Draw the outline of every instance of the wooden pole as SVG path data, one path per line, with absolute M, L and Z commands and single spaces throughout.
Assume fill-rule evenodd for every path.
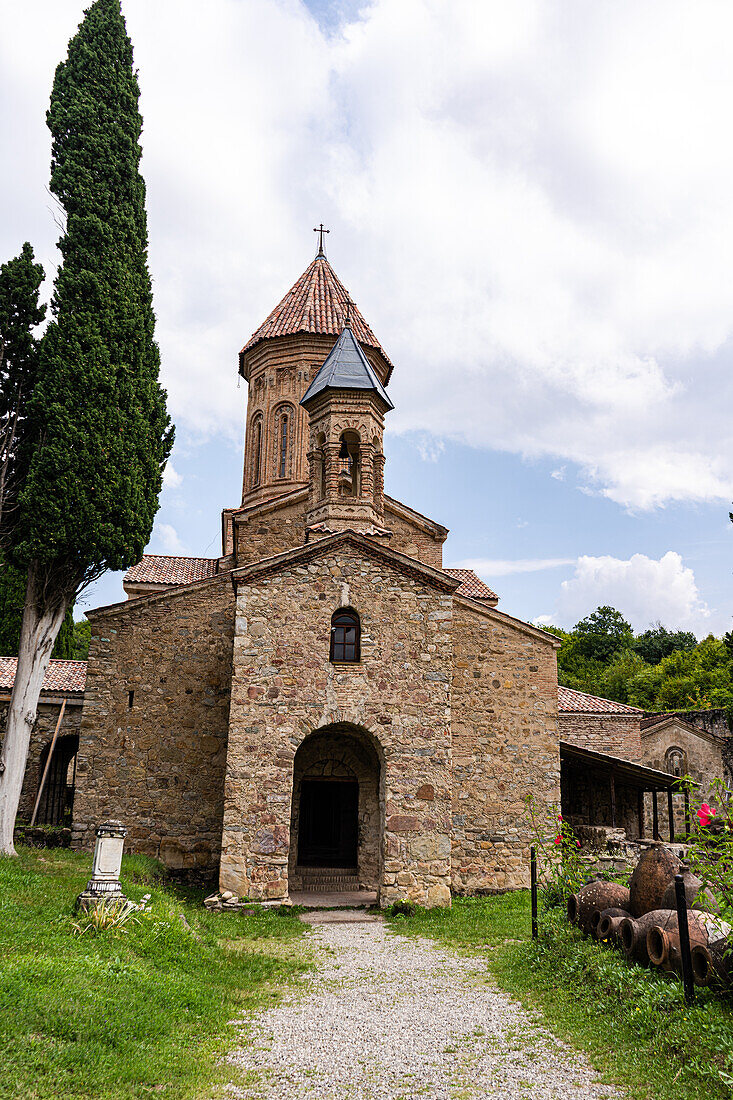
M 613 828 L 616 828 L 617 822 L 616 799 L 615 777 L 612 771 L 610 777 L 610 791 L 611 813 L 611 824 Z
M 639 835 L 639 839 L 644 839 L 645 834 L 644 825 L 645 810 L 644 805 L 644 791 L 639 788 L 638 795 L 638 813 Z
M 685 831 L 686 837 L 689 838 L 691 829 L 690 814 L 689 792 L 689 788 L 685 785 L 684 794 Z
M 42 777 L 39 786 L 33 811 L 30 823 L 30 827 L 34 827 L 37 814 L 49 769 L 55 745 L 64 715 L 66 704 L 66 698 L 62 702 L 58 718 L 50 746 Z
M 668 804 L 669 828 L 670 842 L 674 842 L 675 836 L 675 830 L 674 813 L 672 788 L 667 788 Z
M 655 788 L 652 792 L 653 816 L 653 840 L 659 840 L 659 831 L 658 808 L 657 790 Z
M 532 939 L 538 939 L 538 919 L 537 912 L 538 908 L 537 885 L 537 872 L 536 851 L 534 846 L 530 848 L 531 859 L 530 863 L 531 877 L 531 919 Z
M 689 1005 L 693 1003 L 694 997 L 694 983 L 689 932 L 687 902 L 685 892 L 683 875 L 679 874 L 675 876 L 675 893 L 682 968 L 685 1002 Z

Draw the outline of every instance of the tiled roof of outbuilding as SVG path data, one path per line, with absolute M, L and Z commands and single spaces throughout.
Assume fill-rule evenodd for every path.
M 460 587 L 456 590 L 456 594 L 480 600 L 482 599 L 498 601 L 498 596 L 492 589 L 481 580 L 473 570 L 462 568 L 444 568 L 444 572 L 461 581 Z
M 241 356 L 264 339 L 301 333 L 309 333 L 338 336 L 344 327 L 348 301 L 351 327 L 358 341 L 379 351 L 390 368 L 391 363 L 376 337 L 333 270 L 325 256 L 318 255 L 242 348 Z
M 641 709 L 565 687 L 558 686 L 558 703 L 560 712 L 581 713 L 596 713 L 626 715 L 639 715 L 643 713 Z
M 42 687 L 42 691 L 53 692 L 84 692 L 86 681 L 87 661 L 82 661 L 52 659 L 46 671 Z M 9 691 L 13 688 L 17 665 L 17 657 L 0 657 L 0 690 Z
M 127 572 L 123 583 L 183 585 L 216 576 L 218 565 L 218 559 L 153 555 L 144 555 L 141 561 Z

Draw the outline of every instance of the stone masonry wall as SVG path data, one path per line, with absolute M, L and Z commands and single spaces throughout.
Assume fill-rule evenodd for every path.
M 687 773 L 701 785 L 701 796 L 710 798 L 714 795 L 714 781 L 725 777 L 722 750 L 725 742 L 721 739 L 707 735 L 700 735 L 686 728 L 683 722 L 663 720 L 658 726 L 647 727 L 642 734 L 643 757 L 645 765 L 664 771 L 670 771 L 666 757 L 667 751 L 674 748 L 682 750 L 684 757 L 683 774 Z M 676 796 L 676 802 L 681 820 L 683 814 L 681 796 Z
M 443 544 L 416 524 L 411 523 L 403 516 L 399 514 L 391 507 L 389 499 L 385 499 L 385 525 L 393 533 L 389 543 L 391 548 L 414 558 L 434 568 L 441 569 Z
M 370 741 L 381 762 L 383 794 L 381 905 L 406 896 L 426 905 L 450 905 L 450 766 L 451 596 L 419 576 L 405 574 L 386 559 L 374 558 L 348 542 L 294 562 L 278 572 L 240 584 L 237 600 L 236 628 L 220 883 L 241 896 L 278 898 L 287 896 L 294 753 L 312 731 L 336 725 L 353 727 Z M 362 623 L 361 663 L 333 665 L 329 660 L 329 635 L 332 612 L 347 604 L 358 611 Z
M 304 492 L 300 498 L 292 502 L 286 501 L 277 505 L 270 503 L 249 514 L 245 512 L 235 515 L 234 522 L 236 553 L 235 564 L 240 566 L 269 557 L 303 545 L 305 533 L 305 518 L 308 495 Z
M 119 818 L 128 827 L 128 848 L 157 857 L 174 870 L 214 872 L 219 858 L 230 695 L 234 597 L 229 575 L 163 595 L 136 600 L 108 612 L 90 613 L 92 632 L 78 762 L 73 834 L 73 846 L 92 847 L 95 827 L 108 817 Z
M 51 742 L 61 707 L 61 702 L 46 702 L 42 700 L 38 707 L 37 717 L 31 736 L 26 767 L 17 818 L 26 822 L 30 820 L 41 776 L 40 771 L 40 761 L 43 750 Z M 79 734 L 82 708 L 79 701 L 74 700 L 67 703 L 59 733 L 59 738 Z M 7 718 L 8 703 L 3 703 L 0 707 L 0 728 L 4 731 Z
M 452 879 L 454 892 L 461 894 L 504 891 L 529 885 L 529 826 L 524 798 L 534 794 L 540 809 L 560 801 L 560 767 L 557 728 L 557 685 L 556 654 L 552 644 L 530 628 L 524 629 L 503 614 L 475 609 L 471 602 L 455 597 L 453 625 L 455 667 L 452 692 L 453 766 L 453 836 Z
M 559 715 L 559 739 L 584 748 L 636 762 L 642 762 L 642 753 L 640 729 L 641 713 L 627 715 L 570 713 L 566 712 Z

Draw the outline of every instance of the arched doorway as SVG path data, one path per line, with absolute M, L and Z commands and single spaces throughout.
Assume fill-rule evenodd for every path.
M 325 875 L 329 872 L 343 879 L 352 877 L 367 889 L 378 889 L 381 879 L 383 822 L 382 770 L 379 747 L 369 734 L 355 726 L 333 725 L 314 731 L 299 747 L 294 760 L 289 869 L 290 890 L 297 890 L 320 870 Z
M 80 737 L 76 735 L 66 735 L 58 739 L 54 747 L 50 765 L 46 778 L 37 812 L 36 823 L 54 826 L 71 826 L 76 772 L 76 763 Z M 45 746 L 40 756 L 38 777 L 39 785 L 43 775 L 51 748 L 50 744 Z

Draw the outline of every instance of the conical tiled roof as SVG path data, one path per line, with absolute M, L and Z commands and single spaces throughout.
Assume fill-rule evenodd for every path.
M 245 354 L 262 340 L 281 336 L 308 333 L 339 336 L 346 320 L 348 293 L 324 255 L 318 255 L 245 345 L 240 354 L 240 372 Z M 351 302 L 349 310 L 350 323 L 356 338 L 361 344 L 376 349 L 384 360 L 389 375 L 392 369 L 391 362 L 356 306 Z
M 394 407 L 374 370 L 369 363 L 354 335 L 349 324 L 344 329 L 315 377 L 312 381 L 300 403 L 304 405 L 311 399 L 326 389 L 355 389 L 376 391 L 389 410 Z

